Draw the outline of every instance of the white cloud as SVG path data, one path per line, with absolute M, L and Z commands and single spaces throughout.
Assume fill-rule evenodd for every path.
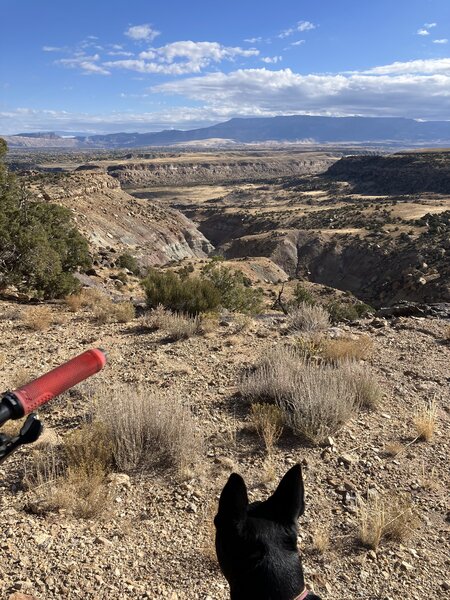
M 437 23 L 433 22 L 434 23 L 425 23 L 422 28 L 419 28 L 416 33 L 421 36 L 426 36 L 430 35 L 430 33 L 429 29 L 431 29 L 437 26 Z
M 59 52 L 64 51 L 64 48 L 51 46 L 43 46 L 42 49 L 45 52 Z
M 99 54 L 89 56 L 81 52 L 77 52 L 71 57 L 57 60 L 55 63 L 68 68 L 77 68 L 81 70 L 82 74 L 91 74 L 110 75 L 111 73 L 101 65 L 96 64 L 100 58 Z
M 0 132 L 4 135 L 11 135 L 18 132 L 64 130 L 69 131 L 82 131 L 88 134 L 109 133 L 120 131 L 138 132 L 158 131 L 182 126 L 186 129 L 200 127 L 225 120 L 236 115 L 226 110 L 205 108 L 195 108 L 187 106 L 182 106 L 163 111 L 141 112 L 137 113 L 129 112 L 118 112 L 102 114 L 75 113 L 59 110 L 38 110 L 27 108 L 18 108 L 7 111 L 0 111 Z
M 136 71 L 142 73 L 158 73 L 176 75 L 199 72 L 213 63 L 219 63 L 224 60 L 233 60 L 238 57 L 250 57 L 259 55 L 259 50 L 254 48 L 244 49 L 237 47 L 227 47 L 215 42 L 178 41 L 158 48 L 151 48 L 139 54 L 138 59 L 110 61 L 103 64 L 108 68 L 118 68 Z
M 261 61 L 265 63 L 271 64 L 275 64 L 281 61 L 282 61 L 282 56 L 275 56 L 271 57 L 265 57 L 261 58 Z
M 292 41 L 291 46 L 298 46 L 302 45 L 307 41 L 303 40 L 299 40 L 297 41 L 293 42 Z
M 450 58 L 444 58 L 440 59 L 424 59 L 402 62 L 398 61 L 390 64 L 377 67 L 361 72 L 365 74 L 382 75 L 416 74 L 424 74 L 431 75 L 441 73 L 443 73 L 450 76 Z
M 131 26 L 123 33 L 128 37 L 134 40 L 139 41 L 151 41 L 157 37 L 161 33 L 155 30 L 148 24 L 143 24 L 141 25 Z
M 296 30 L 301 32 L 311 30 L 316 28 L 316 25 L 308 21 L 301 21 L 297 23 L 297 28 Z
M 202 102 L 209 107 L 242 114 L 319 114 L 385 116 L 402 116 L 414 118 L 447 120 L 450 113 L 450 75 L 443 64 L 438 65 L 432 60 L 428 70 L 422 65 L 421 72 L 411 71 L 411 66 L 400 68 L 401 63 L 395 63 L 395 68 L 380 67 L 384 72 L 374 69 L 364 72 L 299 75 L 288 69 L 273 71 L 265 69 L 242 69 L 229 73 L 213 73 L 200 77 L 194 77 L 155 86 L 151 90 L 160 93 L 181 95 L 190 99 Z
M 248 38 L 244 39 L 245 42 L 253 44 L 256 43 L 262 42 L 263 38 L 261 37 L 254 37 L 252 38 Z
M 433 43 L 436 44 L 446 44 L 448 43 L 448 39 L 444 38 L 442 39 L 437 39 L 433 40 Z
M 296 32 L 302 32 L 311 30 L 316 28 L 316 25 L 309 21 L 299 21 L 295 26 L 287 29 L 281 32 L 277 37 L 282 39 L 290 36 Z
M 129 57 L 133 56 L 133 53 L 131 52 L 126 51 L 122 50 L 114 50 L 107 52 L 108 57 L 109 56 L 118 56 Z

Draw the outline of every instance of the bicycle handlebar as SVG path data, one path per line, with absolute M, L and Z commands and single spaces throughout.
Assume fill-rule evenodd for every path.
M 49 372 L 19 388 L 10 392 L 6 392 L 0 400 L 0 426 L 10 419 L 18 419 L 32 412 L 58 395 L 101 370 L 106 363 L 106 355 L 102 349 L 91 349 L 79 355 Z

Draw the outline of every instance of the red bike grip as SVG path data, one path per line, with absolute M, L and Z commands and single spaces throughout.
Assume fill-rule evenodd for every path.
M 106 363 L 106 354 L 100 349 L 91 349 L 81 354 L 31 382 L 12 392 L 22 406 L 25 415 L 32 412 L 56 396 L 67 390 L 101 370 Z

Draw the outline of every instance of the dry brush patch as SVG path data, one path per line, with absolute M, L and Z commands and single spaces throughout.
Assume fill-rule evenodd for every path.
M 33 459 L 25 473 L 24 482 L 29 491 L 27 503 L 27 507 L 30 511 L 41 513 L 52 511 L 63 511 L 77 518 L 89 519 L 106 517 L 110 506 L 110 490 L 107 484 L 107 477 L 112 467 L 112 445 L 105 427 L 97 422 L 83 424 L 81 428 L 66 435 L 62 443 L 57 445 L 44 445 L 34 450 Z
M 319 305 L 313 305 L 303 302 L 290 310 L 287 316 L 286 322 L 288 330 L 292 332 L 302 331 L 309 332 L 320 331 L 326 329 L 330 326 L 330 316 L 326 309 L 325 309 Z
M 429 401 L 424 405 L 416 408 L 413 418 L 413 422 L 417 433 L 417 439 L 429 442 L 433 439 L 435 433 L 437 418 L 437 407 L 435 399 Z
M 24 327 L 30 330 L 35 331 L 43 331 L 49 328 L 53 323 L 53 316 L 52 312 L 50 308 L 46 306 L 35 306 L 27 309 L 22 315 L 22 320 Z
M 350 362 L 343 363 L 342 368 L 346 371 L 350 382 L 354 389 L 356 397 L 357 405 L 370 411 L 378 409 L 382 396 L 382 391 L 378 383 L 371 372 L 361 365 Z
M 94 306 L 92 310 L 94 320 L 100 324 L 104 324 L 112 322 L 127 323 L 135 317 L 135 310 L 133 304 L 127 301 L 116 303 L 105 297 L 105 299 Z
M 176 340 L 187 339 L 196 335 L 202 335 L 209 333 L 215 329 L 216 323 L 212 316 L 197 315 L 193 316 L 177 312 L 173 312 L 159 305 L 156 309 L 152 310 L 142 318 L 141 322 L 143 327 L 150 330 L 161 330 L 167 334 L 168 339 L 176 341 Z
M 65 297 L 65 302 L 69 309 L 73 312 L 78 312 L 82 308 L 88 308 L 92 309 L 95 305 L 104 301 L 108 297 L 104 292 L 99 289 L 95 288 L 84 288 L 77 294 L 73 294 Z
M 327 360 L 332 362 L 365 360 L 370 357 L 373 351 L 373 343 L 369 336 L 363 335 L 355 338 L 345 337 L 330 339 L 322 339 L 322 356 Z
M 115 465 L 119 471 L 132 472 L 145 472 L 161 466 L 173 470 L 183 476 L 199 461 L 202 444 L 201 437 L 189 407 L 183 405 L 179 396 L 156 389 L 116 384 L 96 390 L 94 401 L 94 414 L 96 419 L 105 425 L 112 442 L 112 452 Z
M 383 495 L 375 494 L 370 496 L 366 501 L 360 500 L 358 510 L 359 523 L 358 538 L 360 545 L 376 550 L 383 540 L 388 540 L 399 543 L 403 543 L 412 537 L 419 524 L 419 518 L 409 496 L 391 492 Z
M 266 450 L 269 455 L 272 453 L 275 445 L 279 439 L 282 433 L 283 421 L 283 414 L 281 410 L 278 406 L 271 404 L 266 404 L 254 403 L 251 407 L 250 419 L 253 426 L 265 445 Z
M 95 288 L 87 288 L 82 290 L 79 294 L 70 295 L 65 298 L 65 303 L 71 312 L 79 312 L 81 308 L 86 308 L 90 310 L 93 318 L 97 323 L 102 324 L 113 322 L 125 323 L 131 321 L 135 316 L 135 310 L 133 304 L 127 301 L 115 302 L 106 294 L 100 290 Z
M 449 343 L 450 343 L 450 326 L 447 326 L 444 331 L 444 340 Z
M 280 347 L 268 351 L 253 372 L 247 373 L 241 383 L 241 394 L 253 402 L 265 402 L 277 404 L 282 411 L 285 424 L 297 434 L 313 443 L 320 443 L 328 436 L 335 433 L 355 414 L 359 407 L 359 403 L 354 385 L 345 369 L 325 364 L 317 364 L 302 358 L 293 347 Z
M 327 525 L 321 524 L 314 528 L 312 532 L 311 548 L 312 552 L 319 554 L 323 554 L 329 548 L 330 544 L 330 530 Z

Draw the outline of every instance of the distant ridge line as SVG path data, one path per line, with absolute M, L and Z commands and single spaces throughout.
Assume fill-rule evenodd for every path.
M 77 136 L 72 138 L 61 137 L 52 132 L 38 133 L 30 133 L 14 136 L 4 136 L 10 147 L 31 147 L 34 139 L 38 147 L 44 147 L 46 139 L 51 146 L 61 146 L 67 140 L 67 147 L 90 148 L 131 148 L 147 146 L 162 146 L 187 142 L 214 139 L 219 140 L 223 139 L 240 143 L 282 142 L 315 143 L 398 143 L 417 145 L 450 145 L 450 121 L 418 121 L 413 119 L 394 117 L 338 117 L 298 115 L 272 117 L 234 118 L 222 123 L 206 127 L 189 130 L 164 130 L 159 132 L 139 133 L 130 133 L 122 132 L 100 135 Z

